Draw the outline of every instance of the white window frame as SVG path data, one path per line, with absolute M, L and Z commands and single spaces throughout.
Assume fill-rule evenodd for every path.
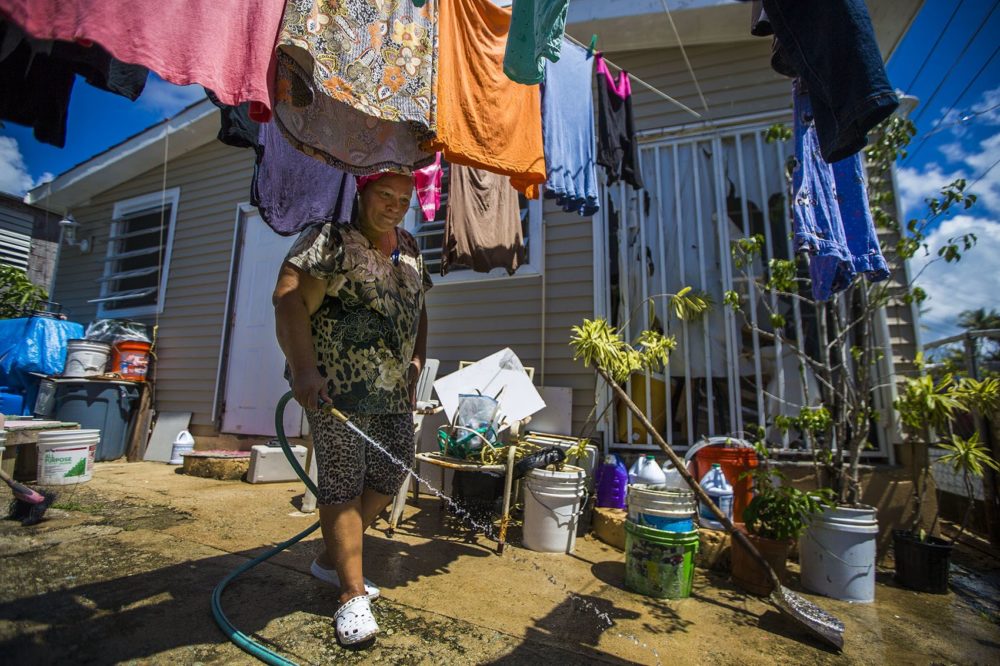
M 528 200 L 528 253 L 525 263 L 519 266 L 514 275 L 508 275 L 505 268 L 498 268 L 486 273 L 477 272 L 470 269 L 454 270 L 443 276 L 438 272 L 431 273 L 431 279 L 435 285 L 502 280 L 515 280 L 521 278 L 541 276 L 544 270 L 543 202 L 544 198 L 539 187 L 540 194 L 538 198 Z M 416 235 L 420 223 L 423 219 L 423 214 L 419 203 L 414 196 L 403 223 L 404 228 L 412 234 Z
M 138 212 L 160 210 L 166 205 L 170 205 L 170 213 L 166 220 L 165 246 L 163 264 L 158 288 L 156 304 L 131 307 L 108 308 L 107 303 L 116 301 L 102 300 L 110 296 L 109 289 L 110 281 L 102 280 L 97 312 L 98 316 L 130 317 L 159 314 L 163 312 L 168 280 L 180 193 L 180 188 L 176 187 L 160 192 L 156 192 L 116 202 L 113 208 L 111 229 L 102 274 L 104 278 L 110 277 L 116 244 L 113 239 L 118 231 L 123 217 Z

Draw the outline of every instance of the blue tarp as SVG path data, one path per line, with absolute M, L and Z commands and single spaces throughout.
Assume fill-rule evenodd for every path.
M 68 340 L 83 338 L 84 328 L 81 324 L 45 317 L 24 318 L 0 320 L 0 386 L 5 386 L 8 392 L 21 393 L 34 393 L 40 380 L 28 373 L 38 373 L 46 375 L 60 375 L 64 368 Z

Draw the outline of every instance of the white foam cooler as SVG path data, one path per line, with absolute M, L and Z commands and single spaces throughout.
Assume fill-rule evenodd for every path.
M 279 446 L 261 445 L 254 445 L 251 450 L 250 464 L 247 475 L 247 482 L 252 483 L 286 482 L 297 480 L 298 477 Z M 291 449 L 296 459 L 303 468 L 305 468 L 307 451 L 306 447 L 294 444 Z

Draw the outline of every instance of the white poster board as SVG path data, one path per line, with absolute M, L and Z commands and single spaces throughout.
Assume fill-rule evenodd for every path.
M 474 394 L 478 391 L 483 395 L 494 397 L 499 393 L 500 412 L 507 421 L 521 420 L 545 408 L 545 403 L 534 386 L 520 361 L 511 349 L 506 348 L 475 363 L 435 381 L 433 385 L 450 423 L 458 407 L 460 394 Z

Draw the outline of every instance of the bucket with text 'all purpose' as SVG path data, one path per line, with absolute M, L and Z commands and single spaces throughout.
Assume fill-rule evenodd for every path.
M 64 485 L 88 482 L 92 477 L 93 468 L 101 431 L 96 429 L 84 430 L 55 430 L 39 432 L 37 444 L 37 482 L 42 485 Z
M 83 377 L 98 376 L 104 374 L 112 346 L 103 342 L 81 339 L 67 340 L 66 360 L 62 376 L 67 377 Z
M 542 552 L 572 553 L 575 547 L 578 520 L 586 492 L 586 474 L 582 468 L 564 464 L 561 470 L 532 469 L 525 477 L 523 543 L 527 549 Z
M 628 519 L 637 525 L 673 532 L 691 532 L 694 528 L 694 516 L 697 506 L 692 491 L 683 489 L 669 488 L 664 485 L 650 485 L 636 484 L 629 486 L 627 499 L 628 509 Z
M 626 554 L 625 571 L 625 585 L 627 589 L 650 597 L 678 599 L 690 597 L 693 581 L 695 556 L 699 546 L 698 531 L 682 532 L 670 532 L 637 525 L 630 521 L 625 521 L 625 550 Z

